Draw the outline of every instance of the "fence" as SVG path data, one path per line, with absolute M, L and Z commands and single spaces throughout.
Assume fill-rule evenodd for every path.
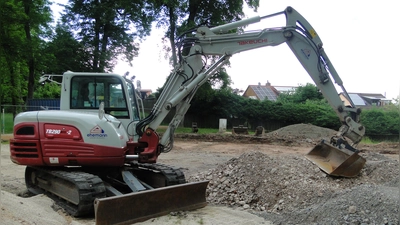
M 4 116 L 4 112 L 7 113 L 13 113 L 14 111 L 17 113 L 26 111 L 49 110 L 56 110 L 60 109 L 60 99 L 29 99 L 26 105 L 2 105 L 1 108 L 4 111 L 2 117 L 2 133 L 12 132 L 13 123 L 12 119 L 14 115 L 10 117 Z M 194 114 L 186 114 L 183 121 L 181 122 L 181 126 L 186 127 L 191 127 L 193 122 L 197 123 L 198 128 L 212 128 L 219 129 L 219 121 L 221 118 L 216 116 L 210 115 L 206 117 L 201 117 Z M 260 121 L 256 123 L 250 124 L 245 121 L 245 120 L 237 118 L 224 118 L 227 119 L 227 129 L 232 129 L 233 126 L 243 125 L 248 126 L 250 130 L 254 130 L 258 126 L 263 126 L 266 132 L 272 131 L 280 128 L 287 125 L 282 123 L 274 121 Z M 144 109 L 147 116 L 152 109 L 156 101 L 155 99 L 147 99 L 143 101 Z M 173 108 L 163 121 L 161 125 L 168 125 L 174 116 L 175 112 L 175 108 Z
M 48 109 L 49 110 L 56 110 L 60 109 L 60 99 L 28 99 L 27 102 L 26 111 L 31 111 L 44 110 Z
M 14 123 L 13 119 L 18 113 L 27 111 L 50 110 L 59 110 L 60 108 L 60 104 L 59 99 L 36 99 L 38 100 L 32 99 L 34 100 L 28 100 L 28 101 L 27 105 L 2 105 L 0 106 L 1 110 L 1 114 L 0 117 L 1 121 L 0 132 L 3 134 L 13 133 L 13 124 Z

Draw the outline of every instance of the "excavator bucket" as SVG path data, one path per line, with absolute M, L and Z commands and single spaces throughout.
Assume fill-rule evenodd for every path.
M 333 176 L 349 177 L 353 177 L 357 176 L 365 164 L 366 160 L 357 153 L 350 150 L 344 148 L 340 149 L 322 141 L 322 142 L 315 146 L 305 157 L 317 166 L 326 173 Z
M 122 195 L 98 199 L 96 199 L 94 204 L 95 212 L 95 221 L 96 225 L 102 225 L 119 224 L 117 225 L 130 224 L 143 221 L 148 219 L 168 214 L 168 213 L 176 211 L 184 211 L 198 209 L 206 206 L 206 189 L 209 181 L 203 181 L 199 182 L 196 182 L 170 186 Z

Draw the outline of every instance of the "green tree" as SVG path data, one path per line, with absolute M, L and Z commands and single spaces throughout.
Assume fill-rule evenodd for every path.
M 69 70 L 74 71 L 91 71 L 91 66 L 89 65 L 90 59 L 89 53 L 85 50 L 84 46 L 79 41 L 75 39 L 72 32 L 68 30 L 68 27 L 58 22 L 55 29 L 55 33 L 52 37 L 52 41 L 48 42 L 44 50 L 46 57 L 42 57 L 43 70 L 48 74 L 63 74 L 64 72 Z
M 191 0 L 187 1 L 171 0 L 154 0 L 155 4 L 157 19 L 156 27 L 166 27 L 167 31 L 163 42 L 170 45 L 163 48 L 170 54 L 170 61 L 173 66 L 177 65 L 181 57 L 178 52 L 176 41 L 183 37 L 191 37 L 195 27 L 208 25 L 210 26 L 219 25 L 239 20 L 244 17 L 243 6 L 246 4 L 255 10 L 259 7 L 259 0 L 248 0 L 244 1 L 240 0 L 219 0 L 207 1 Z M 197 91 L 191 103 L 191 107 L 190 112 L 196 111 L 198 113 L 206 114 L 213 109 L 218 108 L 214 113 L 225 117 L 230 116 L 228 112 L 232 106 L 224 104 L 230 101 L 231 97 L 232 91 L 229 87 L 231 80 L 224 67 L 215 72 Z M 210 60 L 206 60 L 204 67 L 207 67 L 207 61 L 212 63 L 215 62 L 215 57 L 205 56 Z M 220 96 L 228 97 L 225 101 L 221 101 Z M 220 88 L 222 91 L 216 91 L 212 88 Z M 210 106 L 205 109 L 204 105 Z
M 26 17 L 23 23 L 25 34 L 24 58 L 28 67 L 28 74 L 27 78 L 28 82 L 27 87 L 27 97 L 32 99 L 35 85 L 36 64 L 37 58 L 40 54 L 41 49 L 40 46 L 43 41 L 40 37 L 44 37 L 48 34 L 49 28 L 49 24 L 52 20 L 51 15 L 50 5 L 49 1 L 45 0 L 21 0 L 24 10 Z
M 137 56 L 139 47 L 137 40 L 150 33 L 150 26 L 153 18 L 151 5 L 147 1 L 137 0 L 130 1 L 126 0 L 117 1 L 111 0 L 101 0 L 88 1 L 70 0 L 68 5 L 65 6 L 65 13 L 62 17 L 62 22 L 69 25 L 70 29 L 75 35 L 74 39 L 78 40 L 82 47 L 88 55 L 89 59 L 87 62 L 93 72 L 111 71 L 120 57 L 130 63 Z
M 61 88 L 59 84 L 53 83 L 47 83 L 47 84 L 37 87 L 35 92 L 34 94 L 34 98 L 60 98 L 61 92 Z
M 393 104 L 399 107 L 400 105 L 400 95 L 398 96 L 396 97 L 398 98 L 393 98 L 392 100 Z
M 400 119 L 399 112 L 397 107 L 393 105 L 386 107 L 375 107 L 370 109 L 366 109 L 362 111 L 360 118 L 361 123 L 365 126 L 366 130 L 366 135 L 384 135 L 389 134 L 396 135 L 400 133 Z
M 191 0 L 187 1 L 177 0 L 155 0 L 154 2 L 157 25 L 158 28 L 162 27 L 167 29 L 166 34 L 164 39 L 164 43 L 169 43 L 169 46 L 165 46 L 164 49 L 169 53 L 171 53 L 170 60 L 172 65 L 176 65 L 178 62 L 177 48 L 175 44 L 177 38 L 186 35 L 190 35 L 194 28 L 201 25 L 207 25 L 211 26 L 224 24 L 242 19 L 245 15 L 243 11 L 244 5 L 245 4 L 256 11 L 259 5 L 259 0 L 215 0 L 209 1 Z M 231 84 L 225 69 L 220 69 L 216 75 L 211 77 L 211 86 L 218 82 L 218 87 L 226 87 Z
M 285 93 L 281 93 L 278 97 L 277 101 L 284 102 L 303 103 L 307 101 L 305 100 L 320 100 L 324 99 L 324 98 L 322 94 L 317 87 L 313 84 L 307 83 L 306 85 L 297 87 L 294 92 Z
M 23 10 L 22 2 L 9 0 L 10 1 L 0 1 L 0 74 L 1 78 L 0 81 L 1 87 L 0 94 L 1 102 L 16 105 L 21 103 L 21 99 L 23 92 L 24 80 L 21 74 L 26 74 L 27 70 L 23 54 L 24 50 L 25 37 L 24 28 L 24 22 L 27 18 L 27 17 Z M 14 107 L 12 113 L 15 115 L 17 111 Z
M 19 105 L 23 103 L 25 98 L 32 98 L 34 91 L 35 77 L 39 74 L 36 66 L 42 55 L 43 40 L 48 34 L 48 25 L 51 21 L 51 16 L 49 6 L 49 2 L 45 0 L 38 0 L 34 1 L 30 0 L 5 0 L 0 2 L 0 55 L 1 73 L 2 77 L 1 82 L 1 97 L 3 101 L 13 105 Z M 15 106 L 12 111 L 15 116 L 18 110 Z

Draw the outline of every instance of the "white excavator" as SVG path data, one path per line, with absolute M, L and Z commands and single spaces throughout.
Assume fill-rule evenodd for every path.
M 174 131 L 178 126 L 190 106 L 190 102 L 199 87 L 234 55 L 244 51 L 286 43 L 290 48 L 338 115 L 342 124 L 338 132 L 329 140 L 323 140 L 310 151 L 305 157 L 315 164 L 323 171 L 331 176 L 356 177 L 367 161 L 357 153 L 356 145 L 361 141 L 366 129 L 359 123 L 360 110 L 351 103 L 353 107 L 345 107 L 338 95 L 334 83 L 341 87 L 343 93 L 347 94 L 342 81 L 325 52 L 320 37 L 310 24 L 293 7 L 287 7 L 284 11 L 261 17 L 255 17 L 215 27 L 201 26 L 189 31 L 177 41 L 179 61 L 152 110 L 144 119 L 140 118 L 138 99 L 133 82 L 120 75 L 108 73 L 65 72 L 62 77 L 60 110 L 47 110 L 24 112 L 17 115 L 14 123 L 14 137 L 10 142 L 11 159 L 15 164 L 26 165 L 25 179 L 28 190 L 34 194 L 45 193 L 52 198 L 74 217 L 94 213 L 96 224 L 130 224 L 174 211 L 195 209 L 206 206 L 206 190 L 208 181 L 187 183 L 183 173 L 178 169 L 157 163 L 157 157 L 162 153 L 169 152 L 173 147 Z M 246 32 L 234 33 L 235 29 L 279 15 L 286 16 L 286 26 Z M 156 130 L 173 107 L 177 112 L 162 137 L 157 134 Z M 214 56 L 211 64 L 206 61 Z M 43 77 L 41 82 L 49 78 Z

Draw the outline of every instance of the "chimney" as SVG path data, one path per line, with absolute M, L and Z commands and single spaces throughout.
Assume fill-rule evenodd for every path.
M 266 86 L 271 86 L 271 83 L 267 80 Z

